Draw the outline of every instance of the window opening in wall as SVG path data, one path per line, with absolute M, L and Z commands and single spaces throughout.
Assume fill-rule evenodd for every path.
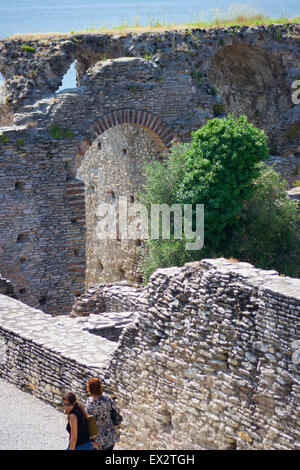
M 15 189 L 18 190 L 23 190 L 25 186 L 24 184 L 25 183 L 21 181 L 17 181 L 15 184 Z
M 22 256 L 19 260 L 20 264 L 24 264 L 26 261 L 27 260 L 23 257 Z
M 23 243 L 28 241 L 29 239 L 27 234 L 26 233 L 22 233 L 18 235 L 17 239 L 17 243 Z
M 58 93 L 65 90 L 77 88 L 76 71 L 76 59 L 71 65 L 69 69 L 62 79 L 62 83 L 61 85 L 58 89 L 56 93 Z
M 39 305 L 41 306 L 45 305 L 47 301 L 47 297 L 45 296 L 44 296 L 40 298 L 39 301 Z
M 74 250 L 74 256 L 77 257 L 79 256 L 79 251 L 78 250 Z
M 97 145 L 98 149 L 101 149 L 101 140 L 98 140 Z
M 77 224 L 77 219 L 76 218 L 72 218 L 71 220 L 71 224 Z
M 26 288 L 22 288 L 20 289 L 19 290 L 20 295 L 21 294 L 25 294 L 26 292 Z

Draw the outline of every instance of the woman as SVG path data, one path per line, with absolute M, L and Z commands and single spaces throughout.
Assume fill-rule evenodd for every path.
M 98 377 L 89 379 L 87 386 L 87 391 L 90 396 L 87 401 L 85 406 L 88 414 L 90 414 L 94 416 L 96 420 L 98 431 L 98 435 L 95 439 L 100 446 L 102 450 L 112 450 L 115 444 L 119 439 L 118 433 L 111 419 L 111 411 L 112 407 L 117 413 L 121 413 L 119 407 L 107 396 L 103 395 L 102 383 Z
M 87 414 L 84 409 L 77 401 L 76 396 L 71 391 L 63 395 L 63 402 L 65 410 L 67 414 L 67 418 L 68 422 L 66 428 L 70 435 L 69 445 L 67 450 L 93 450 L 92 444 L 89 436 Z

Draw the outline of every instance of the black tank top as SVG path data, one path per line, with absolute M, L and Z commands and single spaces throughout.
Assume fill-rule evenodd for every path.
M 87 418 L 83 415 L 82 411 L 79 409 L 78 405 L 75 405 L 75 406 L 71 412 L 71 414 L 75 414 L 77 418 L 78 427 L 77 436 L 76 446 L 78 446 L 85 443 L 89 441 L 90 437 L 89 436 L 88 426 L 88 422 Z M 70 435 L 71 438 L 71 429 L 69 421 L 66 427 L 66 429 Z

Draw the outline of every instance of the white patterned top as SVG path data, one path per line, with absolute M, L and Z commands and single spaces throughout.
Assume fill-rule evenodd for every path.
M 111 408 L 115 409 L 120 414 L 120 410 L 114 401 L 107 396 L 103 395 L 97 398 L 89 397 L 85 406 L 87 413 L 93 415 L 95 418 L 98 430 L 98 435 L 95 440 L 100 444 L 102 450 L 112 446 L 119 440 L 119 436 L 115 426 L 114 425 L 111 420 Z

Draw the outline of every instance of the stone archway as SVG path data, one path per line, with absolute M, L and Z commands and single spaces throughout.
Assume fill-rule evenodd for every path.
M 119 206 L 120 196 L 126 197 L 128 209 L 136 202 L 136 192 L 142 185 L 144 160 L 156 159 L 160 161 L 176 139 L 172 130 L 155 115 L 142 110 L 126 109 L 103 114 L 96 122 L 89 135 L 80 145 L 76 158 L 76 179 L 85 183 L 86 235 L 86 287 L 97 282 L 113 282 L 124 280 L 140 283 L 142 278 L 138 265 L 140 257 L 139 250 L 143 245 L 143 240 L 133 239 L 123 239 L 119 230 Z M 97 230 L 103 218 L 99 214 L 99 206 L 103 203 L 109 204 L 114 208 L 116 216 L 116 239 L 100 239 Z M 128 223 L 133 221 L 128 217 Z
M 77 153 L 77 158 L 84 156 L 87 150 L 92 144 L 95 139 L 109 128 L 124 124 L 135 124 L 143 127 L 153 134 L 153 138 L 163 144 L 168 149 L 173 145 L 174 141 L 177 141 L 175 134 L 170 127 L 154 114 L 147 111 L 131 108 L 125 109 L 118 109 L 111 112 L 105 113 L 94 123 L 88 136 L 80 143 Z

